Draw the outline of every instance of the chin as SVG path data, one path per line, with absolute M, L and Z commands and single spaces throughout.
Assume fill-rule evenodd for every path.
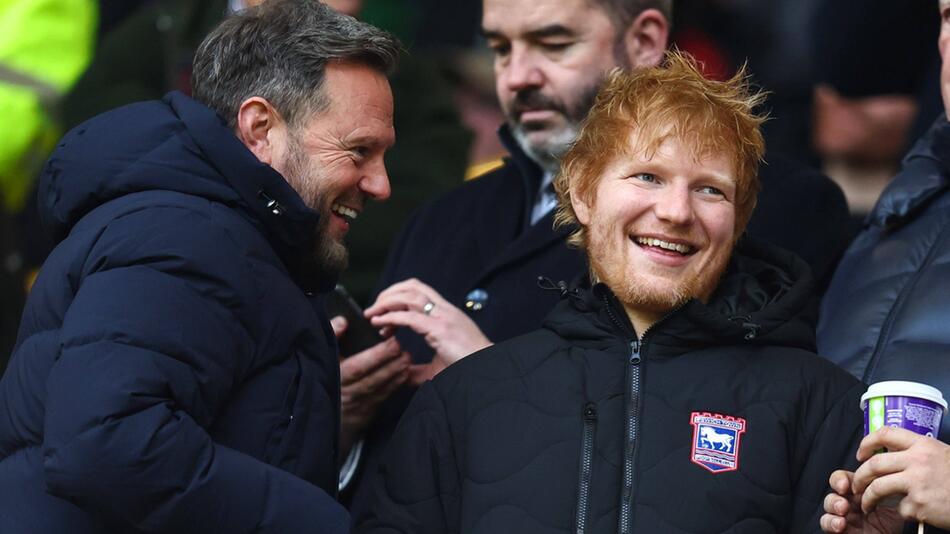
M 317 269 L 324 275 L 330 277 L 337 277 L 343 273 L 348 266 L 349 258 L 348 248 L 341 242 L 325 237 L 318 244 L 314 254 L 314 259 Z

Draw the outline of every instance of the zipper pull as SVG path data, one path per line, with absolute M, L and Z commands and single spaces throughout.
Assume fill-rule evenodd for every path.
M 584 420 L 586 421 L 593 422 L 597 420 L 596 405 L 593 403 L 586 403 L 584 411 Z
M 630 351 L 631 349 L 630 358 L 630 363 L 635 365 L 639 364 L 641 360 L 640 349 L 640 340 L 636 339 L 630 342 Z

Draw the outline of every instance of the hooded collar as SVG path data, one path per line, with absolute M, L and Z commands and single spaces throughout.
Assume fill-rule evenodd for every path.
M 718 346 L 755 345 L 794 347 L 811 351 L 815 350 L 814 332 L 809 315 L 813 301 L 812 278 L 807 263 L 791 253 L 747 236 L 740 241 L 720 284 L 708 303 L 692 299 L 678 307 L 645 332 L 636 334 L 620 303 L 608 287 L 601 283 L 589 289 L 578 285 L 565 292 L 565 298 L 548 317 L 545 326 L 580 344 L 599 347 L 616 343 L 618 336 L 630 342 L 636 335 L 651 343 L 651 355 L 665 357 L 675 356 L 689 351 Z
M 928 131 L 913 147 L 903 161 L 901 170 L 892 180 L 882 193 L 878 201 L 868 217 L 868 223 L 883 229 L 894 230 L 910 220 L 934 197 L 950 187 L 950 126 L 945 115 L 941 114 Z
M 306 206 L 301 198 L 277 171 L 257 159 L 240 141 L 222 118 L 209 108 L 175 90 L 162 100 L 129 105 L 100 115 L 78 126 L 66 134 L 47 163 L 40 181 L 39 194 L 41 217 L 45 225 L 58 242 L 86 213 L 107 202 L 128 194 L 146 191 L 173 191 L 198 196 L 222 203 L 240 212 L 265 235 L 291 273 L 305 289 L 324 290 L 332 281 L 319 282 L 303 264 L 303 259 L 311 254 L 318 213 Z

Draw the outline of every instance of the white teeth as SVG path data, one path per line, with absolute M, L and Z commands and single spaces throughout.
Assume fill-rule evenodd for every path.
M 637 237 L 636 242 L 643 245 L 651 246 L 677 252 L 683 254 L 689 254 L 693 248 L 688 245 L 682 244 L 671 243 L 655 238 L 641 237 Z
M 358 217 L 359 213 L 355 210 L 339 204 L 333 204 L 331 208 L 332 211 L 340 216 L 349 220 L 354 220 Z

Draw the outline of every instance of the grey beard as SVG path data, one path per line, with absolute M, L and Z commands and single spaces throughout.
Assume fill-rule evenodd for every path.
M 568 129 L 559 133 L 552 138 L 543 146 L 535 146 L 531 144 L 525 131 L 519 125 L 509 124 L 514 138 L 520 147 L 530 159 L 536 163 L 545 171 L 556 174 L 559 170 L 560 164 L 560 159 L 569 149 L 579 133 L 576 127 L 572 126 Z

